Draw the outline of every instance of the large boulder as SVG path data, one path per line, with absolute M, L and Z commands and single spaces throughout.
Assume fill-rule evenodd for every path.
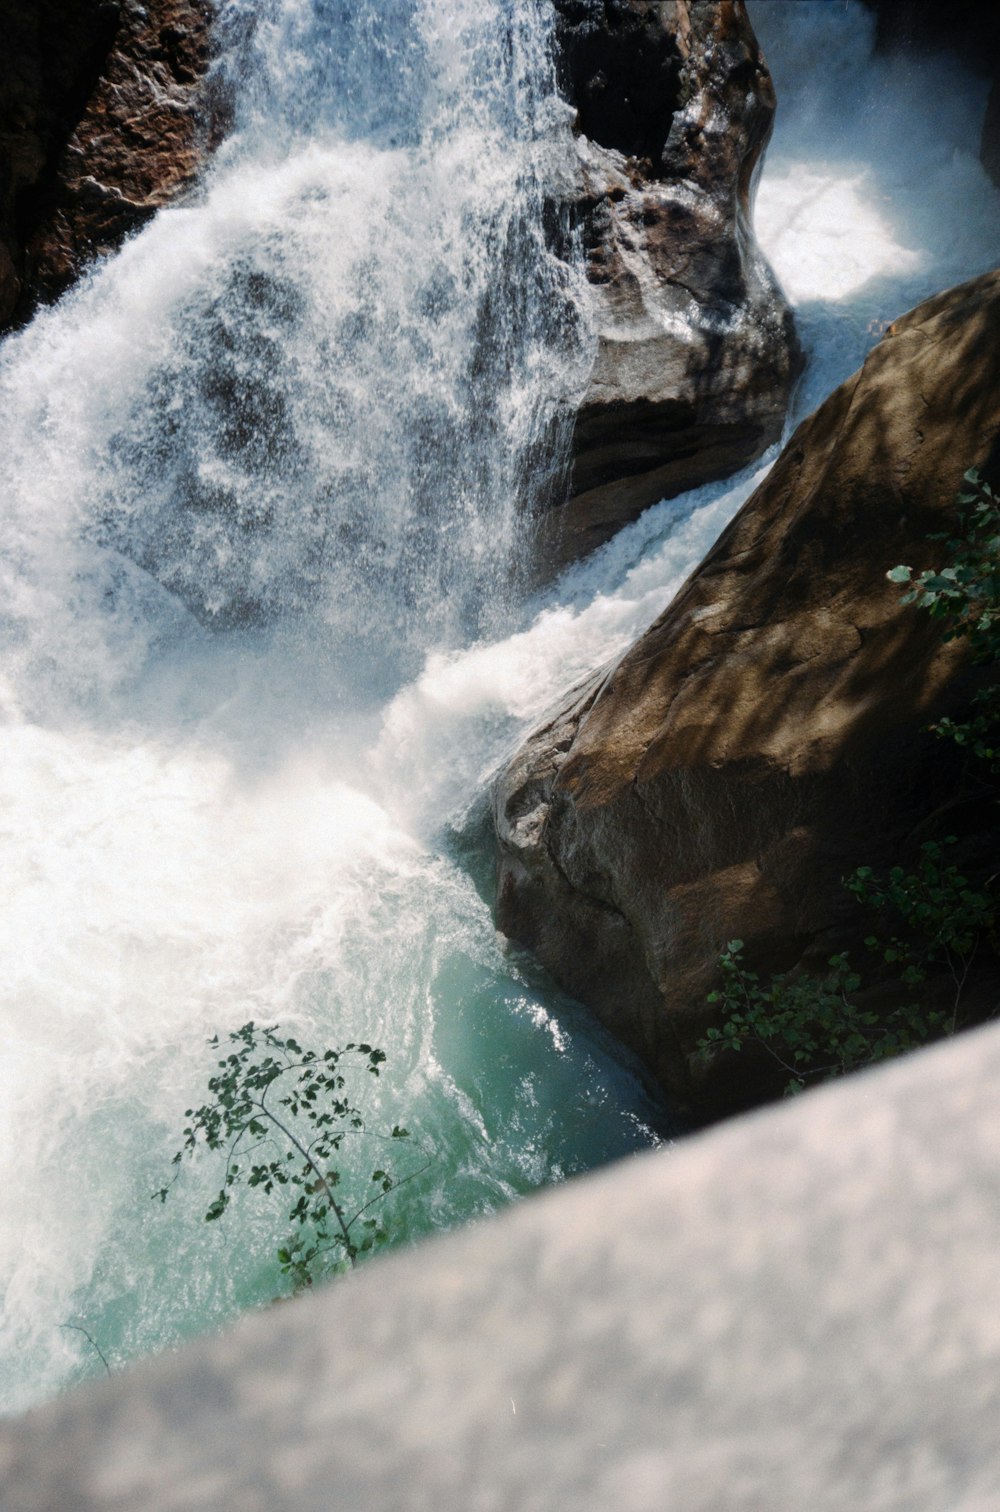
M 747 941 L 750 962 L 765 970 L 817 965 L 865 931 L 841 879 L 860 864 L 885 865 L 901 858 L 930 811 L 956 797 L 957 749 L 927 732 L 932 719 L 966 705 L 974 671 L 924 614 L 904 606 L 885 572 L 898 563 L 929 567 L 942 549 L 926 538 L 949 524 L 965 469 L 995 469 L 1000 416 L 1000 272 L 937 296 L 894 324 L 862 368 L 799 427 L 782 457 L 663 615 L 615 665 L 601 670 L 522 748 L 497 784 L 496 821 L 500 846 L 498 921 L 502 930 L 524 944 L 642 1058 L 669 1093 L 709 1113 L 759 1099 L 775 1087 L 747 1057 L 723 1057 L 711 1068 L 693 1051 L 714 1013 L 705 1003 L 725 943 L 736 936 Z M 990 854 L 997 824 L 990 806 L 950 809 L 946 826 Z
M 209 64 L 210 0 L 0 0 L 0 216 L 0 328 L 25 320 L 38 302 L 57 298 L 93 258 L 109 251 L 193 180 L 210 137 L 201 86 Z
M 594 365 L 575 420 L 569 499 L 543 520 L 540 553 L 550 569 L 593 549 L 653 502 L 737 470 L 779 437 L 799 361 L 791 317 L 753 235 L 751 216 L 755 179 L 772 126 L 775 102 L 771 80 L 741 0 L 555 0 L 560 87 L 576 111 L 577 178 L 563 188 L 557 224 L 581 237 L 588 278 L 587 317 L 596 338 Z

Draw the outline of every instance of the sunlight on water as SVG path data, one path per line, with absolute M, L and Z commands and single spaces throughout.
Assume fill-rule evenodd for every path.
M 797 312 L 800 332 L 812 356 L 797 403 L 801 415 L 852 372 L 892 320 L 935 292 L 994 267 L 1000 236 L 998 193 L 978 159 L 988 84 L 947 53 L 914 51 L 874 54 L 875 15 L 857 0 L 749 0 L 749 12 L 772 72 L 780 106 L 757 201 L 756 224 L 759 238 Z
M 259 1201 L 217 1227 L 200 1223 L 215 1177 L 207 1160 L 188 1171 L 165 1208 L 150 1202 L 210 1068 L 204 1038 L 255 1016 L 322 1044 L 365 1037 L 389 1053 L 386 1075 L 365 1100 L 370 1123 L 407 1122 L 434 1159 L 429 1177 L 402 1192 L 395 1225 L 403 1239 L 480 1214 L 540 1185 L 649 1144 L 665 1124 L 604 1036 L 496 937 L 486 900 L 491 853 L 481 825 L 485 785 L 507 753 L 571 682 L 620 652 L 660 611 L 766 468 L 655 507 L 558 584 L 524 601 L 518 593 L 522 487 L 533 456 L 558 444 L 558 408 L 586 378 L 589 334 L 575 311 L 576 271 L 553 260 L 541 235 L 542 173 L 570 149 L 565 110 L 553 97 L 545 5 L 511 0 L 279 0 L 248 30 L 249 0 L 232 0 L 221 15 L 228 73 L 238 82 L 237 128 L 193 201 L 165 212 L 75 293 L 0 348 L 0 429 L 8 490 L 0 530 L 2 773 L 3 1100 L 0 1104 L 0 1405 L 12 1412 L 102 1368 L 72 1323 L 88 1328 L 114 1366 L 268 1300 L 276 1290 L 273 1214 Z M 810 361 L 799 412 L 857 366 L 885 317 L 990 259 L 1000 220 L 971 146 L 982 91 L 955 72 L 944 104 L 906 67 L 870 58 L 870 27 L 861 6 L 755 3 L 784 108 L 760 196 L 761 233 L 795 300 Z M 915 203 L 918 180 L 947 207 L 976 192 L 948 247 L 941 212 Z M 847 61 L 815 92 L 817 48 Z M 847 85 L 879 108 L 843 111 Z
M 875 186 L 870 176 L 860 172 L 848 177 L 811 171 L 805 161 L 790 163 L 782 177 L 769 176 L 757 204 L 756 229 L 763 245 L 773 246 L 772 263 L 788 298 L 798 305 L 811 300 L 841 300 L 881 275 L 908 274 L 921 268 L 921 254 L 896 243 L 890 222 L 878 213 Z

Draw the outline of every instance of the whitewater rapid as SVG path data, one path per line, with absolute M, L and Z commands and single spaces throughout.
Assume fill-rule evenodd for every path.
M 207 1161 L 186 1171 L 166 1207 L 150 1202 L 208 1073 L 205 1038 L 257 1017 L 324 1044 L 364 1038 L 387 1050 L 386 1076 L 366 1104 L 371 1122 L 405 1121 L 434 1159 L 427 1177 L 407 1188 L 392 1223 L 403 1240 L 490 1211 L 518 1194 L 656 1141 L 671 1125 L 603 1035 L 494 933 L 483 795 L 499 761 L 571 681 L 620 651 L 661 609 L 766 468 L 656 507 L 554 586 L 529 598 L 518 584 L 525 541 L 517 494 L 564 401 L 583 387 L 590 350 L 577 273 L 552 259 L 542 238 L 540 174 L 570 148 L 568 115 L 553 94 L 545 5 L 494 0 L 402 0 L 392 7 L 280 0 L 248 37 L 236 0 L 223 13 L 226 65 L 239 90 L 236 129 L 192 201 L 165 212 L 71 296 L 0 348 L 0 445 L 8 503 L 0 529 L 3 1034 L 0 1126 L 0 1408 L 13 1412 L 103 1367 L 77 1326 L 88 1329 L 114 1367 L 275 1295 L 274 1216 L 263 1201 L 212 1227 L 199 1222 L 217 1175 Z M 799 416 L 856 367 L 887 321 L 932 291 L 992 265 L 1000 226 L 999 199 L 974 158 L 986 89 L 948 62 L 872 58 L 872 19 L 855 0 L 757 0 L 751 6 L 782 104 L 758 199 L 757 230 L 795 305 L 810 361 L 796 403 Z

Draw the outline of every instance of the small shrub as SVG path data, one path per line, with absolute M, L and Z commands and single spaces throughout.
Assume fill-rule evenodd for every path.
M 722 987 L 708 996 L 708 1003 L 721 1006 L 724 1020 L 697 1042 L 702 1054 L 738 1051 L 752 1040 L 789 1074 L 785 1095 L 796 1093 L 812 1083 L 840 1076 L 895 1056 L 952 1033 L 959 1026 L 962 997 L 973 958 L 984 937 L 996 944 L 997 902 L 989 892 L 974 890 L 956 866 L 947 863 L 945 847 L 956 842 L 953 836 L 942 842 L 925 842 L 913 872 L 897 866 L 882 880 L 869 867 L 859 867 L 844 885 L 876 914 L 883 931 L 869 935 L 864 943 L 885 969 L 865 981 L 844 953 L 830 957 L 825 974 L 789 973 L 774 975 L 765 983 L 745 965 L 742 940 L 730 941 L 720 959 Z M 862 989 L 888 979 L 910 992 L 924 985 L 934 966 L 949 971 L 954 987 L 950 1009 L 928 1007 L 918 999 L 901 1001 L 885 1013 L 861 1005 Z
M 736 939 L 729 942 L 719 961 L 723 980 L 721 988 L 708 996 L 708 1003 L 721 1005 L 724 1017 L 721 1027 L 710 1028 L 698 1044 L 699 1051 L 710 1054 L 741 1051 L 748 1042 L 757 1042 L 790 1077 L 784 1088 L 787 1096 L 802 1090 L 809 1081 L 847 1072 L 874 1056 L 871 1036 L 876 1022 L 873 1014 L 858 1013 L 851 999 L 861 980 L 851 971 L 846 954 L 832 957 L 825 976 L 778 974 L 762 985 L 759 974 L 748 969 L 743 958 L 744 941 Z
M 953 1034 L 958 1024 L 961 1001 L 971 965 L 983 939 L 996 946 L 997 900 L 988 889 L 975 889 L 955 864 L 949 864 L 945 848 L 958 842 L 954 835 L 941 842 L 924 841 L 916 868 L 909 873 L 896 865 L 881 882 L 868 867 L 859 867 L 846 884 L 851 892 L 889 924 L 889 930 L 866 938 L 865 945 L 877 953 L 904 987 L 915 988 L 925 983 L 930 968 L 943 967 L 951 977 L 954 989 L 951 1014 L 938 1026 Z M 904 926 L 898 934 L 891 926 L 893 915 Z
M 964 475 L 965 489 L 958 496 L 958 531 L 936 534 L 929 539 L 943 544 L 948 564 L 913 577 L 912 568 L 900 564 L 887 574 L 890 581 L 907 586 L 901 602 L 916 605 L 941 622 L 943 640 L 967 639 L 977 663 L 1000 663 L 1000 499 L 974 468 Z M 990 683 L 975 696 L 971 713 L 963 720 L 942 719 L 932 728 L 987 764 L 993 773 L 1000 769 L 1000 683 Z
M 292 1036 L 279 1037 L 276 1026 L 258 1027 L 251 1020 L 227 1037 L 234 1048 L 220 1061 L 207 1086 L 212 1099 L 197 1109 L 186 1109 L 183 1147 L 172 1158 L 176 1167 L 202 1143 L 225 1157 L 222 1186 L 205 1215 L 206 1222 L 217 1221 L 229 1207 L 232 1191 L 239 1183 L 293 1199 L 287 1215 L 292 1231 L 276 1252 L 280 1267 L 297 1291 L 358 1261 L 359 1256 L 389 1239 L 387 1229 L 373 1213 L 395 1188 L 422 1173 L 427 1163 L 398 1179 L 381 1163 L 371 1172 L 366 1192 L 351 1198 L 341 1193 L 341 1173 L 334 1162 L 346 1137 L 366 1134 L 362 1113 L 349 1097 L 344 1072 L 348 1063 L 377 1078 L 386 1059 L 383 1052 L 363 1042 L 321 1052 L 303 1048 Z M 408 1140 L 408 1130 L 396 1124 L 389 1133 L 376 1136 L 390 1143 Z M 164 1202 L 174 1182 L 152 1195 Z M 215 1049 L 220 1045 L 217 1035 L 208 1042 Z

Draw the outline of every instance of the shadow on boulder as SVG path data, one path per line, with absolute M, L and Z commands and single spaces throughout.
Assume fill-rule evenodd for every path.
M 841 879 L 860 864 L 883 866 L 902 859 L 932 810 L 946 808 L 968 864 L 985 862 L 996 838 L 992 803 L 961 798 L 958 751 L 927 731 L 934 719 L 965 709 L 978 680 L 959 643 L 946 644 L 925 615 L 904 606 L 885 572 L 901 561 L 919 570 L 935 563 L 941 548 L 927 539 L 954 519 L 954 501 L 966 468 L 996 469 L 1000 424 L 1000 274 L 991 274 L 932 299 L 894 324 L 862 368 L 801 425 L 774 468 L 659 620 L 612 668 L 602 670 L 526 743 L 500 780 L 495 801 L 500 851 L 498 922 L 639 1054 L 671 1095 L 710 1114 L 757 1101 L 776 1090 L 764 1069 L 748 1061 L 703 1072 L 691 1058 L 713 1012 L 705 1003 L 726 940 L 742 938 L 758 970 L 813 967 L 858 942 L 863 929 Z M 997 985 L 985 960 L 978 996 L 992 1006 Z

